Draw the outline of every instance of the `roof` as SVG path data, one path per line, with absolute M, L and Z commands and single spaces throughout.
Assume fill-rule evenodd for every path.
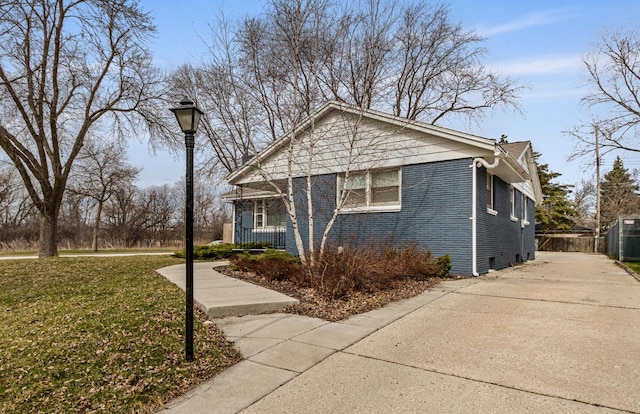
M 231 185 L 251 186 L 261 190 L 271 189 L 264 182 L 285 181 L 287 176 L 302 177 L 308 174 L 318 175 L 344 172 L 345 164 L 353 171 L 375 168 L 386 168 L 437 161 L 481 158 L 492 164 L 497 156 L 501 160 L 492 172 L 510 184 L 532 182 L 531 189 L 527 193 L 538 202 L 542 199 L 535 164 L 532 157 L 530 142 L 526 141 L 498 145 L 495 140 L 396 116 L 373 110 L 364 110 L 352 105 L 329 100 L 313 114 L 226 177 Z M 307 157 L 317 160 L 312 167 Z M 371 136 L 377 136 L 377 141 L 370 141 Z M 293 151 L 289 144 L 297 145 Z
M 518 142 L 498 144 L 508 153 L 511 154 L 514 158 L 518 159 L 525 151 L 530 144 L 530 141 L 518 141 Z
M 221 195 L 221 199 L 225 201 L 229 201 L 247 199 L 270 198 L 278 197 L 277 193 L 273 191 L 264 190 L 247 187 L 239 187 L 235 189 L 225 193 Z
M 286 133 L 237 169 L 226 176 L 226 180 L 233 185 L 237 178 L 250 171 L 280 149 L 286 146 L 290 141 L 291 136 L 296 136 L 332 112 L 337 111 L 394 125 L 403 129 L 424 133 L 475 146 L 493 152 L 495 148 L 495 140 L 482 137 L 405 118 L 399 117 L 379 111 L 368 109 L 364 110 L 353 105 L 335 101 L 328 101 L 313 114 L 304 121 L 297 125 L 293 130 Z

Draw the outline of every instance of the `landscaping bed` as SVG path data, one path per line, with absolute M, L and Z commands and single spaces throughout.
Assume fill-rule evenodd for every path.
M 427 290 L 442 280 L 462 277 L 448 273 L 450 265 L 447 256 L 444 260 L 431 257 L 430 253 L 421 252 L 414 247 L 408 247 L 400 251 L 378 253 L 372 249 L 350 252 L 328 253 L 321 265 L 323 270 L 320 281 L 316 271 L 314 275 L 309 274 L 308 269 L 300 266 L 296 259 L 286 253 L 273 251 L 260 255 L 240 255 L 231 258 L 231 266 L 216 267 L 216 270 L 226 275 L 270 289 L 298 299 L 301 303 L 279 311 L 324 319 L 330 321 L 339 321 L 354 315 L 380 308 L 392 302 L 412 297 Z M 351 283 L 354 279 L 358 283 Z
M 385 290 L 373 293 L 364 293 L 358 292 L 354 293 L 347 298 L 337 299 L 327 298 L 317 293 L 314 289 L 301 287 L 289 281 L 273 281 L 250 272 L 234 271 L 228 266 L 222 266 L 215 269 L 223 274 L 285 294 L 301 301 L 298 305 L 288 307 L 278 312 L 296 314 L 323 319 L 329 321 L 337 321 L 345 319 L 353 315 L 380 308 L 392 302 L 413 297 L 427 290 L 446 278 L 435 277 L 424 280 L 411 280 L 399 281 Z M 461 276 L 452 276 L 445 279 L 461 278 Z

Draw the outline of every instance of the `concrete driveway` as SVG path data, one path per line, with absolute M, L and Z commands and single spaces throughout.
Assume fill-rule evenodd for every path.
M 497 272 L 478 278 L 477 282 L 446 294 L 345 349 L 330 356 L 247 408 L 243 413 L 496 413 L 569 413 L 640 412 L 640 283 L 605 257 L 573 253 L 539 253 L 538 260 L 519 267 Z

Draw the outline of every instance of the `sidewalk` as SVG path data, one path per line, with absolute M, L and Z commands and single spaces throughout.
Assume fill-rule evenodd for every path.
M 232 316 L 240 316 L 272 312 L 299 303 L 298 300 L 268 289 L 227 276 L 215 271 L 214 267 L 229 264 L 226 262 L 195 262 L 194 267 L 194 303 L 203 310 L 210 319 Z M 186 266 L 182 264 L 158 269 L 157 272 L 184 290 L 186 281 Z
M 640 398 L 637 392 L 640 374 L 640 283 L 604 256 L 568 253 L 539 253 L 538 259 L 525 265 L 474 278 L 443 282 L 421 295 L 336 323 L 296 315 L 272 314 L 219 319 L 215 322 L 237 346 L 246 359 L 167 405 L 160 413 L 328 413 L 332 412 L 375 413 L 431 412 L 440 413 L 508 413 L 531 412 L 558 413 L 640 413 Z
M 223 330 L 227 338 L 234 343 L 246 359 L 199 386 L 191 392 L 167 404 L 161 414 L 214 413 L 238 413 L 332 355 L 365 338 L 372 333 L 457 289 L 477 283 L 478 279 L 462 279 L 443 283 L 431 290 L 412 298 L 393 303 L 383 308 L 353 316 L 343 321 L 333 323 L 320 319 L 291 314 L 273 314 L 229 317 L 215 320 L 216 325 Z M 200 284 L 194 282 L 194 295 L 197 302 L 211 304 L 207 309 L 208 315 L 226 313 L 215 308 L 226 309 L 225 305 L 215 305 L 214 294 L 219 299 L 231 303 L 244 296 L 242 289 L 264 289 L 238 280 L 232 285 L 228 278 L 211 269 L 212 263 L 198 263 L 194 270 L 194 280 L 200 280 Z M 158 270 L 166 277 L 184 289 L 184 266 L 180 265 Z M 202 290 L 198 287 L 216 285 L 203 283 L 206 279 L 213 280 L 218 279 L 218 285 L 230 288 L 228 292 L 216 292 L 214 288 Z

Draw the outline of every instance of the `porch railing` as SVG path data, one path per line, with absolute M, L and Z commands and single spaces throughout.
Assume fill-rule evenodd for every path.
M 235 242 L 237 244 L 242 248 L 253 248 L 257 244 L 269 244 L 271 248 L 284 250 L 286 247 L 286 229 L 283 227 L 277 227 L 272 229 L 256 231 L 255 229 L 246 228 L 242 228 L 237 231 Z

